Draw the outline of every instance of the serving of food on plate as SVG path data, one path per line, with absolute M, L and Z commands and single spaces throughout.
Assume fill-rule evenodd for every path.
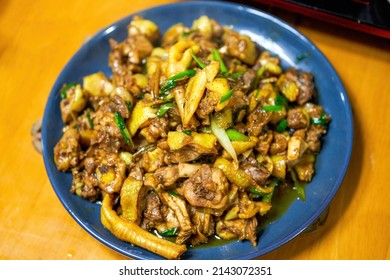
M 94 225 L 122 243 L 130 244 L 167 259 L 179 259 L 191 250 L 208 250 L 207 244 L 217 242 L 221 247 L 244 242 L 249 251 L 262 243 L 261 233 L 266 228 L 285 197 L 307 203 L 305 186 L 316 177 L 316 158 L 321 155 L 323 137 L 334 123 L 333 118 L 318 101 L 322 93 L 316 89 L 317 75 L 293 65 L 284 66 L 281 57 L 246 34 L 200 11 L 189 25 L 180 21 L 172 22 L 162 30 L 158 22 L 141 13 L 131 16 L 126 25 L 126 36 L 120 39 L 109 37 L 106 42 L 110 46 L 105 58 L 110 70 L 94 68 L 73 81 L 66 79 L 57 82 L 57 109 L 64 126 L 57 133 L 58 140 L 52 140 L 50 155 L 51 171 L 67 176 L 65 187 L 78 205 L 94 205 Z

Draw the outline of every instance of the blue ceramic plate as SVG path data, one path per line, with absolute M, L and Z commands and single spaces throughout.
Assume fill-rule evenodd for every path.
M 257 247 L 252 247 L 249 242 L 231 242 L 220 246 L 190 249 L 183 255 L 181 259 L 251 259 L 267 253 L 281 246 L 295 237 L 307 228 L 326 209 L 338 190 L 343 180 L 349 163 L 353 140 L 353 120 L 347 95 L 339 76 L 326 58 L 311 41 L 291 26 L 269 14 L 249 7 L 230 3 L 206 1 L 208 2 L 186 2 L 156 7 L 136 13 L 158 24 L 162 32 L 175 23 L 181 22 L 190 27 L 193 20 L 205 15 L 244 34 L 249 35 L 255 42 L 280 58 L 284 68 L 294 66 L 314 74 L 319 96 L 319 102 L 330 115 L 332 120 L 328 133 L 324 139 L 323 148 L 317 159 L 315 176 L 312 182 L 306 186 L 307 197 L 306 202 L 299 200 L 294 201 L 284 215 L 270 224 L 260 233 Z M 48 99 L 44 114 L 42 135 L 43 139 L 43 155 L 47 172 L 55 192 L 64 206 L 73 218 L 90 234 L 105 245 L 126 256 L 137 259 L 162 259 L 151 252 L 118 240 L 100 224 L 100 205 L 88 202 L 70 193 L 70 188 L 72 179 L 71 174 L 58 172 L 53 159 L 53 148 L 62 135 L 62 124 L 59 106 L 60 102 L 60 88 L 64 83 L 81 82 L 83 76 L 102 70 L 108 77 L 112 73 L 108 65 L 109 37 L 121 41 L 127 37 L 127 27 L 133 15 L 130 15 L 99 32 L 79 50 L 67 64 L 56 81 Z

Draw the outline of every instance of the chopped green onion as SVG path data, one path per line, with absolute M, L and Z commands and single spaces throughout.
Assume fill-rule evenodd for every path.
M 277 111 L 281 111 L 283 110 L 283 106 L 281 105 L 266 105 L 262 107 L 262 111 L 263 110 L 267 112 Z
M 133 108 L 132 107 L 132 103 L 129 101 L 124 102 L 126 103 L 127 108 L 130 114 L 130 111 L 131 113 Z
M 273 195 L 275 191 L 275 189 L 279 184 L 279 179 L 275 179 L 275 180 L 271 182 L 268 186 L 268 187 L 272 187 L 272 191 L 263 196 L 262 201 L 263 202 L 269 202 L 267 203 L 271 202 Z
M 185 134 L 190 136 L 192 132 L 190 131 L 192 130 L 183 130 L 183 134 L 184 132 Z
M 89 123 L 91 129 L 95 128 L 94 127 L 94 124 L 92 118 L 91 120 L 90 111 L 89 109 L 86 114 L 87 119 Z
M 169 190 L 165 191 L 172 196 L 177 197 L 179 197 L 178 194 L 173 191 Z
M 272 199 L 274 190 L 273 188 L 272 192 L 269 193 L 263 196 L 262 201 L 262 202 L 266 202 L 270 203 Z
M 287 126 L 287 121 L 286 119 L 282 119 L 278 124 L 276 128 L 276 131 L 280 133 L 286 130 Z
M 326 117 L 324 113 L 323 112 L 319 118 L 312 118 L 310 119 L 310 123 L 313 124 L 320 125 L 325 128 L 327 127 L 327 121 Z
M 134 146 L 133 142 L 132 141 L 131 136 L 127 128 L 121 115 L 117 112 L 115 112 L 114 115 L 116 123 L 117 124 L 124 139 L 128 145 L 133 146 Z
M 307 53 L 300 53 L 302 54 L 298 54 L 296 57 L 296 62 L 300 62 L 305 59 L 309 56 Z
M 159 236 L 160 235 L 164 237 L 172 237 L 177 235 L 178 233 L 178 231 L 176 227 L 172 228 L 171 228 L 161 232 L 159 232 Z
M 186 70 L 177 74 L 176 74 L 171 77 L 166 80 L 168 81 L 175 81 L 179 79 L 191 77 L 195 75 L 196 74 L 196 70 L 191 69 L 187 69 L 189 70 Z
M 173 103 L 166 103 L 162 104 L 157 112 L 157 116 L 161 117 L 162 116 L 170 109 L 174 107 L 176 105 Z
M 287 98 L 281 94 L 277 94 L 276 98 L 275 99 L 275 105 L 281 105 L 286 107 L 287 108 L 288 108 L 288 104 L 289 102 Z
M 231 141 L 248 141 L 249 139 L 249 137 L 242 133 L 234 129 L 227 129 L 225 131 Z
M 165 95 L 166 92 L 174 88 L 175 86 L 176 88 L 177 83 L 173 80 L 167 80 L 164 86 L 161 87 L 161 91 L 159 95 L 160 97 L 164 95 Z
M 180 79 L 187 78 L 194 76 L 196 73 L 196 71 L 192 69 L 189 69 L 172 76 L 173 77 L 168 78 L 165 83 L 166 84 L 161 87 L 161 93 L 160 91 L 159 97 L 161 97 L 165 95 L 167 91 L 171 90 L 172 89 L 177 86 L 177 82 L 176 81 Z
M 265 67 L 263 66 L 261 67 L 257 70 L 255 78 L 252 84 L 251 89 L 256 89 L 258 86 L 260 78 L 263 76 L 265 69 Z
M 227 78 L 232 78 L 234 79 L 240 77 L 245 74 L 246 71 L 238 71 L 240 72 L 233 73 L 229 73 L 227 76 Z
M 70 83 L 66 85 L 61 89 L 60 95 L 61 93 L 61 98 L 63 99 L 67 98 L 67 92 L 66 94 L 67 90 L 68 90 L 72 87 L 76 85 L 76 83 Z
M 221 74 L 220 77 L 230 79 L 236 79 L 243 75 L 247 71 L 240 71 L 238 72 L 232 73 L 226 72 Z
M 218 61 L 220 64 L 220 69 L 222 73 L 228 72 L 228 70 L 223 60 L 218 51 L 219 50 L 214 49 L 213 48 L 212 53 L 214 60 Z
M 195 32 L 195 30 L 191 30 L 187 32 L 184 32 L 182 33 L 182 37 L 185 38 L 189 36 L 190 35 Z
M 251 187 L 249 191 L 250 193 L 260 196 L 264 196 L 268 194 L 266 193 L 265 193 L 256 189 L 255 187 Z
M 225 101 L 230 98 L 233 94 L 234 92 L 234 88 L 231 89 L 225 94 L 221 97 L 220 102 L 221 103 Z
M 204 69 L 206 66 L 206 64 L 201 61 L 194 53 L 192 50 L 191 54 L 192 58 L 196 61 L 200 68 Z

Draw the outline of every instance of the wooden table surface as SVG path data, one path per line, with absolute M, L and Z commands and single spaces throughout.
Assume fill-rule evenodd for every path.
M 56 196 L 49 182 L 41 155 L 33 148 L 30 130 L 34 122 L 42 116 L 47 98 L 56 78 L 65 64 L 90 35 L 127 15 L 148 7 L 174 1 L 154 0 L 131 1 L 121 0 L 106 1 L 100 0 L 82 0 L 54 1 L 50 0 L 22 1 L 0 0 L 0 122 L 0 236 L 0 259 L 60 259 L 108 259 L 117 260 L 126 258 L 98 242 L 79 226 L 65 210 Z M 315 43 L 333 64 L 345 85 L 353 109 L 355 126 L 354 145 L 350 166 L 339 191 L 332 202 L 327 222 L 313 233 L 301 235 L 275 251 L 265 255 L 260 259 L 390 259 L 390 135 L 389 107 L 390 83 L 390 41 L 284 12 L 271 10 L 278 16 L 288 21 Z

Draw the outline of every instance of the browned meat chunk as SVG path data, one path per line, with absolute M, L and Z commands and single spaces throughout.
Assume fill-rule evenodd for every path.
M 256 183 L 261 186 L 264 186 L 267 180 L 271 174 L 269 170 L 262 165 L 254 158 L 249 158 L 240 164 L 241 170 L 242 169 L 248 174 L 249 174 Z
M 226 30 L 224 36 L 225 43 L 227 47 L 228 54 L 234 57 L 238 58 L 244 62 L 250 65 L 254 65 L 256 61 L 258 53 L 257 54 L 257 49 L 254 43 L 247 36 L 243 35 L 231 30 Z
M 161 212 L 161 207 L 162 205 L 160 200 L 158 196 L 155 192 L 151 192 L 147 194 L 146 199 L 146 208 L 143 213 L 143 218 L 141 226 L 143 228 L 149 230 L 153 228 L 158 224 L 163 222 L 164 218 Z
M 199 158 L 202 154 L 198 152 L 190 147 L 186 148 L 183 148 L 179 150 L 176 150 L 167 152 L 167 156 L 166 160 L 171 163 L 179 163 L 190 162 L 195 160 Z
M 215 223 L 212 215 L 208 213 L 205 213 L 197 211 L 196 207 L 190 207 L 190 211 L 191 221 L 193 222 L 195 229 L 195 233 L 191 239 L 191 244 L 194 246 L 198 244 L 205 243 L 208 241 L 208 237 L 214 234 Z
M 147 127 L 143 128 L 140 133 L 140 134 L 144 136 L 149 143 L 154 143 L 161 138 L 166 138 L 167 134 L 169 130 L 168 124 L 168 120 L 165 118 L 154 118 Z
M 273 140 L 273 134 L 271 130 L 269 130 L 259 136 L 259 140 L 255 148 L 261 155 L 266 155 L 268 152 L 271 144 Z
M 302 108 L 301 107 L 298 107 L 288 110 L 287 115 L 287 121 L 288 127 L 292 128 L 293 129 L 297 129 L 306 128 L 308 124 L 308 119 L 305 114 Z
M 226 231 L 231 233 L 237 236 L 239 240 L 246 240 L 244 239 L 250 240 L 252 246 L 256 246 L 257 244 L 257 239 L 256 230 L 258 223 L 256 217 L 253 217 L 249 219 L 237 219 L 225 221 L 219 223 L 217 228 L 217 232 L 219 231 L 221 232 Z
M 74 167 L 76 167 L 79 163 L 80 151 L 80 147 L 79 140 L 80 136 L 77 130 L 73 128 L 68 128 L 64 133 L 62 137 L 56 145 L 54 149 L 54 160 L 59 171 L 67 171 Z
M 272 112 L 267 112 L 263 110 L 261 106 L 258 106 L 255 110 L 248 115 L 247 120 L 247 130 L 249 135 L 252 136 L 259 136 L 261 133 L 263 129 L 268 123 L 270 120 L 272 116 Z
M 311 73 L 299 71 L 294 68 L 290 68 L 286 73 L 286 77 L 287 79 L 295 82 L 298 87 L 299 91 L 299 93 L 297 97 L 297 104 L 302 105 L 311 100 L 315 93 L 315 89 L 314 85 L 313 76 Z
M 228 201 L 228 190 L 229 184 L 223 172 L 218 168 L 210 168 L 207 164 L 202 164 L 201 168 L 193 175 L 189 179 L 184 182 L 183 187 L 183 193 L 189 203 L 193 206 L 202 207 L 206 207 L 214 209 L 219 209 L 224 207 Z
M 281 133 L 275 132 L 273 134 L 273 141 L 271 144 L 269 152 L 270 155 L 275 155 L 284 153 L 287 150 L 288 142 L 287 136 Z
M 305 139 L 308 145 L 308 147 L 312 152 L 316 153 L 320 151 L 321 147 L 321 142 L 320 140 L 322 136 L 326 133 L 326 129 L 323 127 L 319 125 L 311 125 L 306 134 L 306 139 Z
M 99 183 L 94 173 L 90 173 L 86 169 L 80 172 L 77 170 L 73 170 L 73 179 L 72 183 L 71 192 L 83 198 L 92 202 L 98 201 L 101 197 L 101 190 L 99 187 Z
M 122 117 L 123 118 L 129 118 L 130 116 L 129 108 L 128 107 L 126 103 L 120 96 L 115 94 L 111 99 L 111 103 L 113 108 L 114 113 L 115 111 L 118 112 Z

